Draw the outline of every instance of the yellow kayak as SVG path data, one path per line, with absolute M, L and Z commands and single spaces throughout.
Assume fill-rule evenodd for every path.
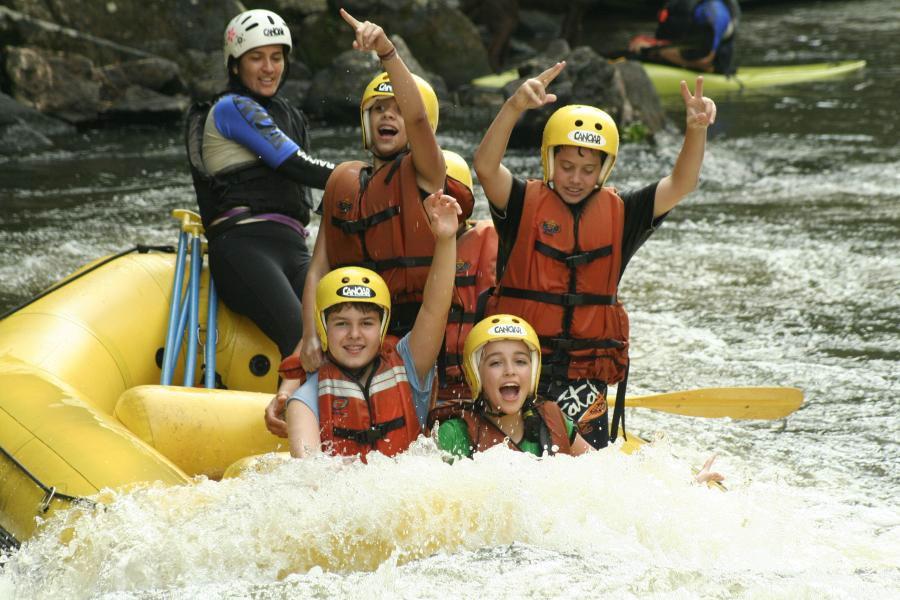
M 704 74 L 704 91 L 715 92 L 738 91 L 795 84 L 840 77 L 860 70 L 866 66 L 866 60 L 854 60 L 850 61 L 777 66 L 751 66 L 739 68 L 736 74 L 732 76 L 717 74 Z M 644 68 L 659 95 L 665 96 L 680 94 L 680 81 L 685 80 L 691 82 L 699 73 L 687 69 L 650 63 L 643 63 Z M 474 79 L 472 85 L 483 88 L 498 89 L 519 78 L 518 69 L 511 70 Z

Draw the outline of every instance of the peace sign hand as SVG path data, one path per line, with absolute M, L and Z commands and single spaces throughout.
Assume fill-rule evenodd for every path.
M 340 12 L 341 16 L 345 21 L 354 31 L 356 38 L 353 43 L 353 48 L 360 51 L 375 51 L 380 57 L 392 51 L 394 47 L 381 26 L 368 21 L 360 22 L 341 7 Z
M 695 89 L 695 93 L 691 94 L 687 84 L 683 79 L 681 82 L 681 92 L 686 108 L 686 120 L 688 129 L 704 129 L 715 122 L 716 110 L 716 105 L 711 99 L 703 96 L 703 76 L 698 76 L 696 80 Z
M 557 63 L 537 76 L 529 79 L 522 83 L 510 100 L 514 107 L 523 112 L 530 109 L 539 108 L 547 104 L 554 103 L 557 99 L 557 95 L 545 92 L 548 85 L 556 78 L 566 65 L 565 60 Z

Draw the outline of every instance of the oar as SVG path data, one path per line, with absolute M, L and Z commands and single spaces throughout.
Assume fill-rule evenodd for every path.
M 626 396 L 626 407 L 648 408 L 682 415 L 713 418 L 729 417 L 735 419 L 777 419 L 785 417 L 798 409 L 803 401 L 803 391 L 797 388 L 787 387 L 724 387 L 722 388 L 707 388 L 641 396 Z

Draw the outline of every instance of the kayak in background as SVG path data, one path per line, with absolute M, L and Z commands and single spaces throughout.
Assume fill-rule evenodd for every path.
M 704 73 L 704 92 L 728 92 L 795 84 L 840 77 L 862 69 L 866 64 L 866 60 L 855 60 L 838 62 L 775 66 L 751 66 L 739 68 L 733 76 L 711 73 Z M 700 73 L 686 69 L 653 63 L 642 64 L 660 97 L 680 94 L 680 83 L 683 79 L 689 82 Z
M 712 73 L 701 73 L 672 66 L 649 63 L 642 64 L 659 96 L 665 96 L 680 94 L 680 80 L 692 81 L 697 75 L 703 74 L 704 80 L 704 91 L 709 92 L 727 92 L 795 84 L 843 76 L 862 69 L 866 64 L 865 60 L 848 61 L 794 65 L 762 66 L 740 67 L 735 75 L 729 76 Z M 501 73 L 480 77 L 471 81 L 475 87 L 486 88 L 501 88 L 510 82 L 519 79 L 518 69 L 511 69 Z

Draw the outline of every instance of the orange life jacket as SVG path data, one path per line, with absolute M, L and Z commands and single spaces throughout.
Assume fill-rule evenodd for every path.
M 360 455 L 365 462 L 366 453 L 376 450 L 390 457 L 406 450 L 422 431 L 415 408 L 412 388 L 408 382 L 406 368 L 392 341 L 386 341 L 368 380 L 362 385 L 333 363 L 326 361 L 318 371 L 319 422 L 323 449 L 334 454 L 347 456 Z
M 574 213 L 550 187 L 538 180 L 529 180 L 526 185 L 523 212 L 516 239 L 499 283 L 495 298 L 489 303 L 487 314 L 507 313 L 520 316 L 532 325 L 542 341 L 542 381 L 591 378 L 613 383 L 623 379 L 628 361 L 628 341 L 629 327 L 627 315 L 616 294 L 621 268 L 622 239 L 624 224 L 624 204 L 613 188 L 606 187 L 596 191 L 583 201 L 579 213 Z
M 439 359 L 439 367 L 443 368 L 440 378 L 439 398 L 443 400 L 463 398 L 469 399 L 471 395 L 461 369 L 464 342 L 470 330 L 479 319 L 479 300 L 485 292 L 494 286 L 496 281 L 496 265 L 498 236 L 491 220 L 482 220 L 473 223 L 457 240 L 456 278 L 446 330 L 444 355 Z
M 515 450 L 521 450 L 515 443 L 508 443 L 508 437 L 502 430 L 482 414 L 473 410 L 473 403 L 452 401 L 438 406 L 429 413 L 428 426 L 432 427 L 436 421 L 444 422 L 453 418 L 460 418 L 466 423 L 467 431 L 473 446 L 473 452 L 480 452 L 503 442 Z M 540 442 L 547 454 L 571 454 L 571 444 L 565 422 L 565 417 L 556 402 L 539 399 L 534 405 L 540 416 L 545 429 L 541 436 Z
M 321 226 L 327 229 L 327 250 L 331 269 L 348 265 L 364 266 L 380 274 L 390 289 L 393 303 L 420 302 L 434 252 L 434 238 L 422 204 L 422 198 L 411 154 L 407 152 L 372 173 L 369 165 L 358 160 L 339 164 L 327 182 L 324 194 Z M 461 183 L 448 176 L 444 193 L 454 196 L 463 210 L 460 223 L 470 216 L 474 205 L 474 195 Z

